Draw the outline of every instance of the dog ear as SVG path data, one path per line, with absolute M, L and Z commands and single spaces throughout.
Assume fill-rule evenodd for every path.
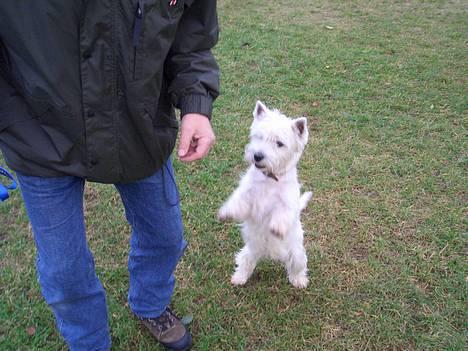
M 305 117 L 301 117 L 296 119 L 293 121 L 293 128 L 295 131 L 301 138 L 306 136 L 307 134 L 308 136 L 307 124 L 307 120 Z
M 253 114 L 254 118 L 260 120 L 264 118 L 266 114 L 267 108 L 262 102 L 258 100 L 254 109 Z

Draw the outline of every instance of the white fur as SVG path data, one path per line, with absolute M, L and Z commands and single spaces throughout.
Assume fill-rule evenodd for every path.
M 263 258 L 281 261 L 286 267 L 290 283 L 297 288 L 304 288 L 308 285 L 307 270 L 307 258 L 303 243 L 303 231 L 300 219 L 300 212 L 305 208 L 312 195 L 309 191 L 301 196 L 296 167 L 308 139 L 307 123 L 305 118 L 292 119 L 288 118 L 276 110 L 270 110 L 258 101 L 254 110 L 254 120 L 251 127 L 250 140 L 245 152 L 245 159 L 250 165 L 237 188 L 219 210 L 218 215 L 219 220 L 233 220 L 242 223 L 242 235 L 245 245 L 236 256 L 236 269 L 230 281 L 236 285 L 244 285 L 253 272 L 258 261 Z

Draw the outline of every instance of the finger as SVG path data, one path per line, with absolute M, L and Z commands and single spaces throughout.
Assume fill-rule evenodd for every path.
M 180 138 L 178 152 L 179 157 L 181 157 L 185 156 L 188 152 L 190 148 L 193 137 L 193 130 L 189 129 L 186 129 L 182 128 Z
M 200 139 L 197 148 L 197 152 L 200 156 L 200 158 L 201 158 L 205 157 L 208 153 L 210 149 L 214 142 L 214 139 L 207 137 L 208 138 L 204 138 Z
M 196 145 L 193 145 L 193 141 L 192 143 L 187 151 L 183 156 L 179 156 L 179 159 L 184 162 L 188 162 L 196 152 Z
M 189 153 L 179 159 L 183 161 L 188 162 L 197 160 L 202 158 L 206 156 L 208 153 L 210 149 L 213 144 L 213 140 L 210 138 L 204 137 L 206 138 L 201 138 L 197 140 L 197 144 L 195 149 L 193 153 Z
M 196 152 L 196 148 L 192 146 L 191 145 L 185 155 L 179 157 L 179 159 L 183 161 L 185 158 L 189 157 L 195 153 Z

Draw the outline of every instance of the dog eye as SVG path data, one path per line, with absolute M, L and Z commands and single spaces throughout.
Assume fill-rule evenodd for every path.
M 277 141 L 276 143 L 278 147 L 283 147 L 284 145 L 281 141 Z

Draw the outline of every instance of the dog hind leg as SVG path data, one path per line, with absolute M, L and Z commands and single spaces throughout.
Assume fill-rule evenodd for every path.
M 305 250 L 302 246 L 299 248 L 293 248 L 287 260 L 286 265 L 289 280 L 292 285 L 297 288 L 303 288 L 307 287 L 308 283 L 307 270 L 307 258 Z
M 244 285 L 252 274 L 256 266 L 258 258 L 251 250 L 246 244 L 237 254 L 235 259 L 236 263 L 236 269 L 231 279 L 231 283 L 235 285 Z

